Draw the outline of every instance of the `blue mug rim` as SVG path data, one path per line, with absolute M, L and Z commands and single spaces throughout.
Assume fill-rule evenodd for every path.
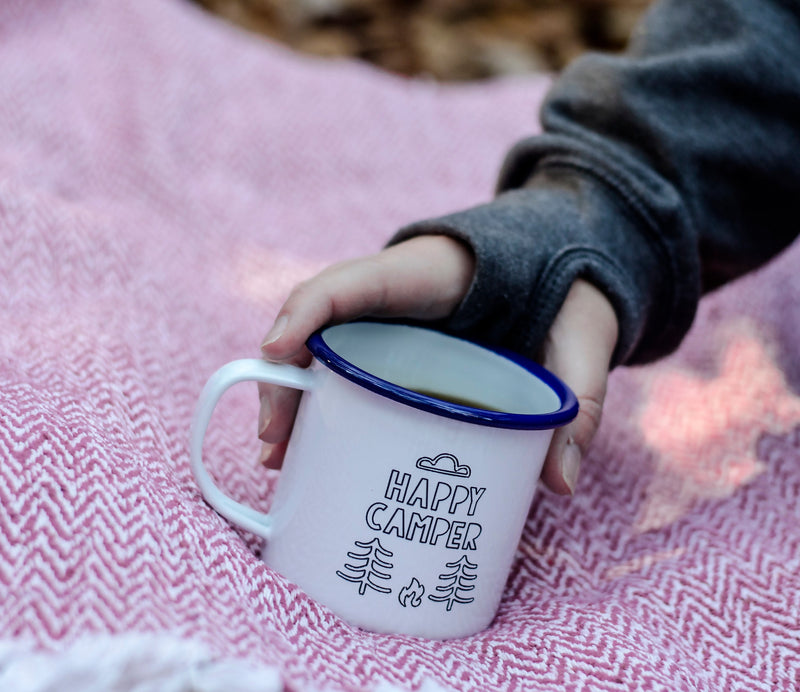
M 525 414 L 486 410 L 438 399 L 401 386 L 378 377 L 358 367 L 333 350 L 325 340 L 324 334 L 327 329 L 340 325 L 329 325 L 313 333 L 307 342 L 307 347 L 318 361 L 344 378 L 368 390 L 420 410 L 453 419 L 490 427 L 529 430 L 553 429 L 567 424 L 577 416 L 579 406 L 576 395 L 560 378 L 539 364 L 519 354 L 506 349 L 466 339 L 425 327 L 392 322 L 387 324 L 397 325 L 439 333 L 444 336 L 471 344 L 508 360 L 522 368 L 548 386 L 558 397 L 561 406 L 554 411 L 538 414 Z M 371 320 L 360 320 L 356 322 L 381 323 Z

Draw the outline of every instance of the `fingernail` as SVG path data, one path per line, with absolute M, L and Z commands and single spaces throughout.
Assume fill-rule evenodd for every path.
M 264 468 L 276 470 L 281 468 L 283 456 L 280 452 L 280 443 L 274 444 L 263 443 L 259 457 L 259 462 Z
M 268 397 L 265 396 L 260 399 L 260 405 L 258 429 L 258 437 L 260 438 L 265 432 L 271 421 L 271 405 Z
M 280 338 L 284 331 L 288 322 L 288 317 L 286 314 L 279 316 L 266 336 L 261 345 L 262 349 Z
M 561 471 L 564 481 L 569 489 L 571 495 L 573 495 L 577 484 L 581 461 L 581 450 L 571 437 L 567 442 L 561 456 Z

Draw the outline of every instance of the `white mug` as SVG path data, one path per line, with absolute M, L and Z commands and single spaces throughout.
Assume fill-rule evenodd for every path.
M 373 322 L 355 322 L 326 328 L 312 336 L 307 344 L 315 359 L 309 369 L 251 359 L 226 364 L 211 377 L 200 396 L 191 432 L 191 467 L 204 497 L 222 516 L 266 539 L 261 557 L 267 564 L 351 624 L 373 631 L 445 639 L 471 635 L 487 627 L 496 614 L 553 431 L 575 417 L 579 406 L 573 393 L 555 376 L 531 361 L 421 327 Z M 202 447 L 205 431 L 218 400 L 231 385 L 244 381 L 266 382 L 304 390 L 277 487 L 268 514 L 242 504 L 220 492 L 202 463 Z

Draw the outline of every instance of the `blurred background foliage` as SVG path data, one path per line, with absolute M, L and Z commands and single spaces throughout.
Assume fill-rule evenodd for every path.
M 463 81 L 536 71 L 558 71 L 577 55 L 587 50 L 618 51 L 624 48 L 632 29 L 650 0 L 230 0 L 195 0 L 202 6 L 240 26 L 285 44 L 299 51 L 326 57 L 356 57 L 394 73 L 427 77 L 442 81 Z

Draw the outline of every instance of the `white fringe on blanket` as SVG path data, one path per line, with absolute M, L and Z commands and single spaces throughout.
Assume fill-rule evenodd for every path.
M 119 636 L 98 635 L 82 639 L 64 650 L 53 652 L 41 652 L 17 642 L 0 640 L 0 689 L 4 692 L 283 692 L 279 669 L 234 659 L 214 660 L 202 643 L 162 634 L 128 634 Z M 419 692 L 447 692 L 436 685 L 427 682 Z M 374 692 L 404 692 L 400 689 L 383 683 Z
M 82 639 L 63 651 L 53 652 L 37 652 L 15 642 L 0 642 L 0 690 L 11 692 L 280 692 L 283 688 L 277 669 L 234 660 L 215 661 L 201 643 L 164 635 L 130 634 L 121 636 L 100 635 Z

